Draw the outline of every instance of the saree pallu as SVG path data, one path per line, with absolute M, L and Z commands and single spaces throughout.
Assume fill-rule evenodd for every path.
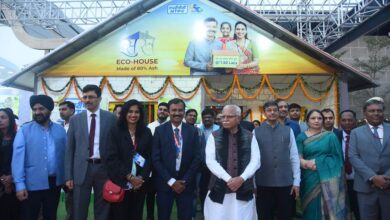
M 229 50 L 233 50 L 238 52 L 240 56 L 240 63 L 243 64 L 247 64 L 252 62 L 253 60 L 258 58 L 257 48 L 256 50 L 255 46 L 251 40 L 247 39 L 246 38 L 245 45 L 243 46 L 239 45 L 236 41 L 236 40 L 229 41 L 227 44 L 227 49 Z M 236 71 L 237 74 L 259 74 L 260 70 L 258 65 L 250 68 L 238 69 Z
M 308 138 L 304 132 L 297 136 L 297 144 L 299 153 L 304 160 L 313 160 L 314 158 L 317 170 L 313 171 L 309 169 L 302 169 L 301 192 L 301 197 L 303 212 L 303 218 L 310 220 L 338 220 L 351 219 L 346 206 L 346 191 L 343 170 L 343 164 L 342 149 L 336 136 L 331 132 L 322 132 L 322 133 L 309 137 Z

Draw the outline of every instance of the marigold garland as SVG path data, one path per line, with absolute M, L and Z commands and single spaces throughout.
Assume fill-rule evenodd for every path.
M 213 88 L 209 82 L 203 76 L 193 89 L 189 91 L 182 90 L 175 85 L 171 77 L 168 76 L 161 87 L 154 92 L 150 92 L 145 89 L 139 81 L 137 77 L 133 77 L 128 86 L 122 91 L 115 91 L 107 77 L 103 77 L 98 86 L 103 90 L 105 86 L 113 99 L 121 102 L 126 100 L 132 93 L 135 85 L 141 93 L 147 100 L 155 100 L 161 97 L 165 92 L 168 86 L 171 85 L 175 94 L 179 97 L 185 100 L 190 100 L 198 93 L 200 86 L 203 86 L 207 95 L 215 102 L 226 102 L 232 95 L 235 87 L 237 87 L 239 93 L 245 100 L 254 100 L 259 96 L 265 85 L 266 85 L 273 96 L 277 99 L 281 99 L 285 100 L 291 98 L 299 84 L 305 97 L 314 102 L 318 102 L 329 95 L 332 86 L 334 86 L 334 92 L 338 94 L 338 88 L 335 74 L 332 78 L 328 86 L 323 90 L 317 90 L 299 75 L 285 88 L 276 88 L 272 86 L 268 75 L 264 75 L 259 83 L 251 87 L 244 86 L 240 83 L 238 75 L 233 75 L 233 79 L 229 86 L 223 89 Z M 78 90 L 83 90 L 75 77 L 71 77 L 67 83 L 62 89 L 56 90 L 50 88 L 44 78 L 42 78 L 42 87 L 43 91 L 47 96 L 48 90 L 51 92 L 61 92 L 66 89 L 64 96 L 61 100 L 65 99 L 69 95 L 70 89 L 73 85 L 77 98 L 83 100 Z M 309 94 L 308 89 L 317 93 L 321 94 L 320 97 L 313 97 Z M 277 94 L 281 91 L 289 91 L 288 94 L 284 96 Z M 218 98 L 212 91 L 218 94 L 225 94 L 222 98 Z M 252 95 L 248 95 L 247 91 L 253 91 L 251 90 L 256 90 Z M 185 96 L 182 94 L 190 94 L 189 96 Z M 122 97 L 118 97 L 118 95 L 125 95 Z M 334 101 L 338 103 L 338 99 Z
M 126 101 L 129 96 L 131 95 L 134 88 L 135 83 L 134 82 L 136 81 L 132 80 L 130 85 L 131 85 L 128 89 L 128 93 L 122 98 L 120 98 L 116 96 L 114 91 L 113 91 L 112 86 L 108 81 L 107 83 L 107 89 L 110 94 L 116 101 L 121 102 Z M 123 94 L 125 91 L 124 89 Z
M 74 81 L 70 80 L 66 85 L 66 92 L 65 92 L 64 96 L 57 101 L 53 101 L 56 103 L 59 103 L 63 101 L 68 95 L 70 91 L 71 85 L 72 87 L 72 82 Z M 48 93 L 46 89 L 47 87 L 48 89 L 46 81 L 42 80 L 42 87 L 44 94 L 48 96 Z M 55 90 L 50 90 L 49 88 L 49 91 L 53 91 L 58 92 Z M 65 87 L 63 88 L 64 90 L 65 88 Z M 61 92 L 60 90 L 59 92 Z

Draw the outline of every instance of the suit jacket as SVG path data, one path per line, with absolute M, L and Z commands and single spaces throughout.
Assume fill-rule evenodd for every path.
M 127 129 L 125 130 L 121 129 L 116 125 L 112 130 L 109 138 L 110 140 L 110 147 L 108 150 L 107 160 L 108 174 L 111 180 L 115 183 L 123 187 L 125 187 L 128 181 L 127 182 L 126 176 L 131 173 L 133 164 L 133 157 L 136 152 L 142 156 L 146 161 L 143 167 L 141 167 L 136 163 L 136 176 L 142 176 L 143 180 L 148 180 L 150 175 L 151 167 L 151 162 L 152 136 L 150 129 L 146 127 L 144 129 L 139 136 L 136 137 L 137 150 L 134 146 L 130 135 Z
M 370 192 L 377 189 L 371 187 L 368 179 L 375 175 L 385 175 L 390 176 L 390 124 L 383 123 L 384 132 L 383 139 L 383 146 L 381 150 L 379 146 L 376 146 L 374 136 L 371 130 L 368 125 L 364 125 L 359 127 L 352 130 L 350 140 L 349 146 L 349 150 L 348 154 L 350 162 L 355 170 L 354 189 L 359 192 Z M 386 189 L 385 192 L 390 193 L 390 189 Z
M 195 175 L 200 164 L 200 140 L 198 132 L 196 128 L 185 123 L 182 123 L 182 128 L 181 133 L 183 141 L 182 146 L 182 157 L 179 172 L 176 171 L 176 147 L 174 141 L 174 136 L 171 122 L 167 122 L 157 127 L 155 131 L 153 139 L 152 156 L 154 184 L 157 191 L 167 191 L 171 190 L 170 186 L 166 183 L 172 178 L 186 181 L 186 187 L 185 191 L 193 191 L 195 188 Z
M 84 111 L 71 117 L 70 122 L 69 128 L 67 133 L 68 137 L 68 141 L 65 158 L 65 180 L 74 180 L 74 183 L 79 185 L 83 183 L 87 172 L 88 163 L 89 155 L 89 137 L 87 113 L 88 112 Z M 111 130 L 115 125 L 116 121 L 116 117 L 110 112 L 100 109 L 100 129 L 99 146 L 100 156 L 104 165 L 106 158 L 107 154 L 107 150 L 109 146 L 109 138 L 107 138 L 109 135 Z

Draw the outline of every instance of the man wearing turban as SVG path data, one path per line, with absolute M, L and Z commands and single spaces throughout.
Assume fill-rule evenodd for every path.
M 30 99 L 30 104 L 33 115 L 33 120 L 23 125 L 17 133 L 15 139 L 13 147 L 12 169 L 16 190 L 16 196 L 21 202 L 21 219 L 37 219 L 41 208 L 44 219 L 56 219 L 57 210 L 60 194 L 61 187 L 64 183 L 64 164 L 66 140 L 66 132 L 62 126 L 51 121 L 50 116 L 54 107 L 54 103 L 51 97 L 44 95 L 33 95 Z

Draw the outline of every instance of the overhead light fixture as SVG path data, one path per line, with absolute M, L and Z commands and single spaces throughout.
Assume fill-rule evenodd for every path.
M 1 65 L 0 64 L 0 69 L 5 69 L 5 67 Z

